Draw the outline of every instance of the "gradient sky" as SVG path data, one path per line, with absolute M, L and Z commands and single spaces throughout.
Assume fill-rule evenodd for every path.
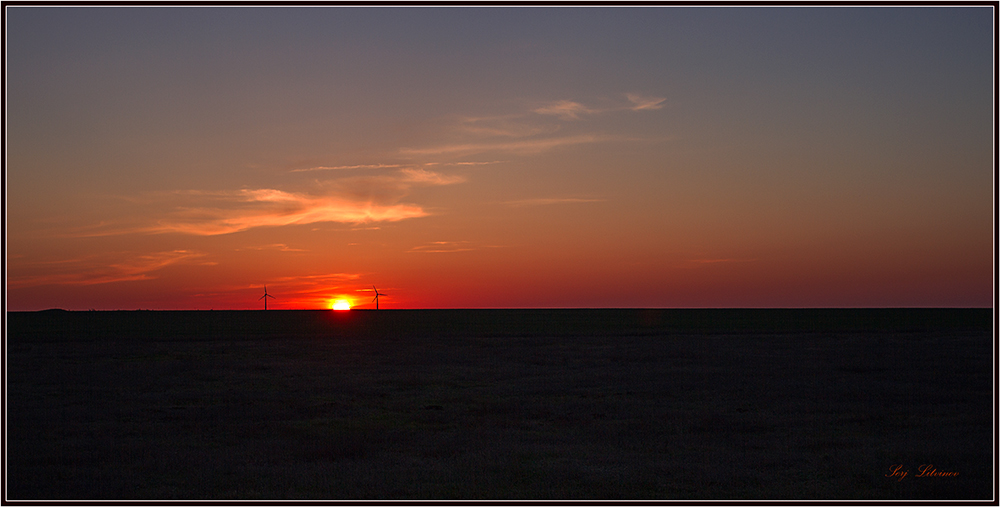
M 379 287 L 381 308 L 548 307 L 802 307 L 993 306 L 994 10 L 990 7 L 511 7 L 76 7 L 6 7 L 7 309 L 258 309 L 264 284 L 273 296 L 269 309 L 327 308 L 339 297 L 373 309 L 371 285 Z

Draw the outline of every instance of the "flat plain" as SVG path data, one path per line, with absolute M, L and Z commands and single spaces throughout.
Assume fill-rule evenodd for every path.
M 995 497 L 994 344 L 992 309 L 887 309 L 883 310 L 457 310 L 157 312 L 11 312 L 6 314 L 6 500 L 169 499 L 783 499 L 990 500 Z

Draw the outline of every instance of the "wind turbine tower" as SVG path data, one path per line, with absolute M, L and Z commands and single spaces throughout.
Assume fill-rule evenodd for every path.
M 378 292 L 374 285 L 373 284 L 373 289 L 375 293 L 375 296 L 373 300 L 376 304 L 376 308 L 378 311 L 378 297 L 381 296 L 385 295 Z
M 266 288 L 266 284 L 264 287 L 264 293 L 258 300 L 264 299 L 264 309 L 266 312 L 267 308 L 267 298 L 269 297 L 273 299 L 275 299 L 273 295 L 268 294 Z

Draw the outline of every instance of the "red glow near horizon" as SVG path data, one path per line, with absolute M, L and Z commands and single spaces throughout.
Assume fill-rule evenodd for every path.
M 419 9 L 440 34 L 427 38 L 426 23 L 394 23 L 418 11 L 392 7 L 375 11 L 309 10 L 321 30 L 303 29 L 300 9 L 249 10 L 231 20 L 206 9 L 170 7 L 170 16 L 146 15 L 159 9 L 22 9 L 8 11 L 8 81 L 5 305 L 7 310 L 264 310 L 263 287 L 268 286 L 267 310 L 330 310 L 341 299 L 353 309 L 544 308 L 989 307 L 994 303 L 994 17 L 989 7 L 860 9 L 846 6 L 817 17 L 809 10 L 729 10 L 610 9 L 505 10 Z M 498 47 L 546 47 L 545 58 L 515 58 Z M 479 56 L 475 65 L 455 56 L 452 42 Z M 747 21 L 763 27 L 802 26 L 803 30 L 747 30 Z M 853 44 L 836 44 L 849 19 Z M 248 43 L 217 44 L 220 28 L 229 40 Z M 126 94 L 119 93 L 122 75 L 130 76 Z M 824 65 L 809 64 L 814 54 L 824 54 Z M 318 53 L 336 64 L 314 65 Z M 270 27 L 262 37 L 255 15 Z M 683 32 L 685 44 L 667 42 Z

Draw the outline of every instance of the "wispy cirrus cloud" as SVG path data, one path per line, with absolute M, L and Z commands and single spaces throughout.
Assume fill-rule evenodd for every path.
M 124 253 L 114 253 L 98 256 L 94 255 L 80 258 L 41 262 L 24 262 L 12 267 L 14 271 L 43 272 L 22 275 L 12 274 L 7 278 L 7 285 L 10 289 L 48 285 L 63 285 L 80 286 L 129 281 L 147 280 L 156 278 L 155 272 L 168 266 L 188 262 L 204 256 L 204 253 L 187 250 L 174 250 L 146 254 Z M 211 265 L 216 263 L 203 261 L 198 263 L 204 265 Z
M 469 241 L 435 241 L 429 243 L 411 248 L 407 253 L 449 253 L 471 251 L 474 249 Z
M 505 161 L 480 161 L 478 162 L 454 162 L 444 163 L 440 165 L 457 166 L 477 166 L 499 164 Z M 425 164 L 428 165 L 438 165 L 436 164 Z
M 403 175 L 403 183 L 412 183 L 434 185 L 448 185 L 465 182 L 465 177 L 458 175 L 445 175 L 435 172 L 422 169 L 403 169 L 399 172 Z
M 427 212 L 417 205 L 405 204 L 384 205 L 373 202 L 362 202 L 331 196 L 314 196 L 271 189 L 237 191 L 231 194 L 221 195 L 196 207 L 180 207 L 141 232 L 151 233 L 178 233 L 198 235 L 217 235 L 238 232 L 253 228 L 308 224 L 319 222 L 338 222 L 359 223 L 377 221 L 396 221 L 426 216 Z
M 410 164 L 362 164 L 331 166 L 319 166 L 307 168 L 294 169 L 289 171 L 291 173 L 312 172 L 319 171 L 341 171 L 361 169 L 397 169 L 401 175 L 409 177 L 412 181 L 412 176 L 427 167 L 440 166 L 448 167 L 465 166 L 475 166 L 490 165 L 504 162 L 496 159 L 496 161 L 462 161 L 440 162 L 429 162 Z M 408 178 L 403 177 L 404 181 Z M 453 176 L 449 178 L 458 178 Z
M 415 167 L 409 167 L 386 174 L 362 175 L 329 180 L 318 183 L 324 191 L 338 196 L 347 197 L 357 202 L 391 203 L 397 201 L 407 195 L 413 187 L 447 185 L 461 183 L 467 180 L 462 175 L 450 175 Z M 353 220 L 337 220 L 358 223 Z
M 564 120 L 579 120 L 581 115 L 594 114 L 600 111 L 589 108 L 577 102 L 568 100 L 559 100 L 533 110 L 537 114 L 556 116 Z
M 629 110 L 636 111 L 661 109 L 666 98 L 647 96 L 634 93 L 626 93 L 625 96 L 630 105 L 609 105 L 602 108 L 592 108 L 575 101 L 565 100 L 556 101 L 532 110 L 538 114 L 555 116 L 563 120 L 577 120 L 586 115 L 594 115 L 616 111 Z
M 578 133 L 558 135 L 571 126 L 562 122 L 572 122 L 613 112 L 651 110 L 660 109 L 666 99 L 630 93 L 626 94 L 627 102 L 618 99 L 599 107 L 593 107 L 574 100 L 556 100 L 512 114 L 457 118 L 448 130 L 450 141 L 427 147 L 404 147 L 397 152 L 405 157 L 467 156 L 482 153 L 507 153 L 517 155 L 531 155 L 558 148 L 576 145 L 621 140 L 626 140 L 619 136 L 605 134 L 580 132 L 586 129 L 587 122 L 577 122 L 571 129 Z
M 502 248 L 505 247 L 501 245 L 481 244 L 469 241 L 463 240 L 461 241 L 435 241 L 429 242 L 410 248 L 406 253 L 453 253 L 495 248 Z
M 257 246 L 252 246 L 241 248 L 236 249 L 239 250 L 255 250 L 259 251 L 266 250 L 276 250 L 286 252 L 305 252 L 309 250 L 297 248 L 292 248 L 285 244 L 281 243 L 276 243 L 274 244 L 265 245 Z
M 69 236 L 102 236 L 133 233 L 176 233 L 206 236 L 229 234 L 254 228 L 312 224 L 320 222 L 336 222 L 358 224 L 376 222 L 392 222 L 427 216 L 428 212 L 418 205 L 398 202 L 415 186 L 449 185 L 465 181 L 463 176 L 445 174 L 418 168 L 404 168 L 388 174 L 349 177 L 318 182 L 312 192 L 294 192 L 270 188 L 211 191 L 190 190 L 161 193 L 132 199 L 136 203 L 163 210 L 154 216 L 144 216 L 133 220 L 130 224 L 109 222 L 75 231 Z
M 644 110 L 654 110 L 663 108 L 663 102 L 667 99 L 663 98 L 642 96 L 637 94 L 628 93 L 626 96 L 629 101 L 634 105 L 628 108 L 635 111 Z
M 448 155 L 458 154 L 467 155 L 478 153 L 501 152 L 520 154 L 530 154 L 542 152 L 558 147 L 607 141 L 617 139 L 613 137 L 593 134 L 583 134 L 574 136 L 523 140 L 519 141 L 500 142 L 457 143 L 425 148 L 406 148 L 399 150 L 402 154 L 411 156 Z

